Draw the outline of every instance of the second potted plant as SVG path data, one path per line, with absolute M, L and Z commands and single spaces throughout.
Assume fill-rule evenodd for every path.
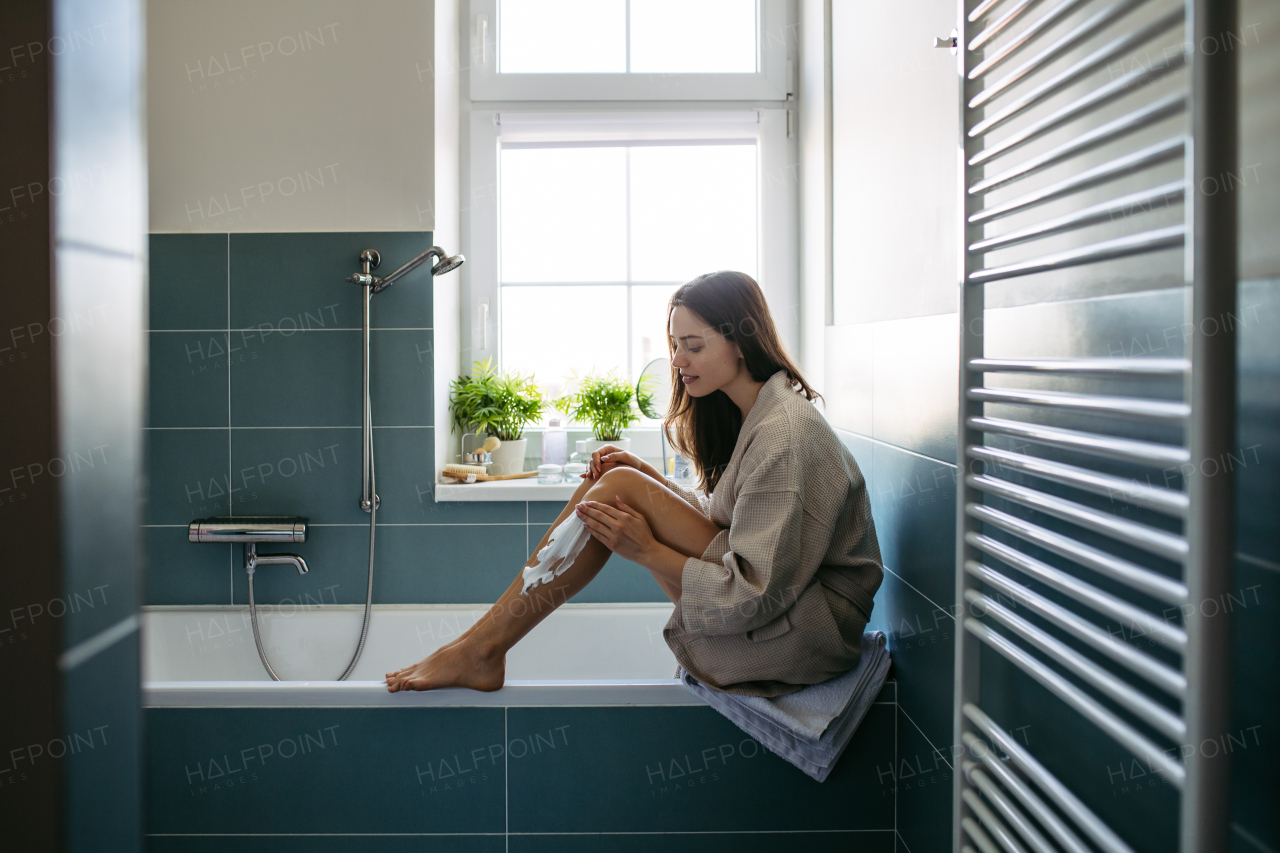
M 615 375 L 609 374 L 602 376 L 593 375 L 579 381 L 574 389 L 555 401 L 556 408 L 567 414 L 573 421 L 589 423 L 593 430 L 593 439 L 588 441 L 586 449 L 589 454 L 605 444 L 612 444 L 624 450 L 629 450 L 630 439 L 622 437 L 622 431 L 628 428 L 639 420 L 639 413 L 634 405 L 635 385 Z
M 471 376 L 459 378 L 450 384 L 450 403 L 454 422 L 461 434 L 472 431 L 496 436 L 503 444 L 493 453 L 492 474 L 519 473 L 523 471 L 527 442 L 523 437 L 524 426 L 539 421 L 550 402 L 542 389 L 533 379 L 514 372 L 500 373 L 494 370 L 489 359 L 475 362 Z

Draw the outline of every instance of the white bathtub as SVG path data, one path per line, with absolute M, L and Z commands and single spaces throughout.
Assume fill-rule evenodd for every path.
M 333 605 L 258 608 L 263 641 L 273 667 L 284 681 L 272 682 L 259 662 L 246 607 L 146 607 L 142 619 L 144 703 L 148 707 L 379 706 L 702 705 L 672 677 L 677 664 L 660 633 L 673 608 L 670 604 L 569 604 L 558 609 L 508 654 L 506 687 L 492 694 L 461 689 L 389 694 L 382 680 L 384 673 L 414 663 L 459 635 L 485 612 L 484 605 L 375 605 L 365 651 L 349 682 L 334 681 L 350 660 L 359 638 L 363 605 Z

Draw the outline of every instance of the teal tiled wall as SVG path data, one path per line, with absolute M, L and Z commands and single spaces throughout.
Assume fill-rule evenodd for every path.
M 360 250 L 376 248 L 390 270 L 432 245 L 432 232 L 370 233 L 154 234 L 150 241 L 150 398 L 147 436 L 148 496 L 144 535 L 148 554 L 147 605 L 246 604 L 247 598 L 239 546 L 188 543 L 185 528 L 192 519 L 212 515 L 301 515 L 311 520 L 309 541 L 292 548 L 307 559 L 311 573 L 261 572 L 255 593 L 262 602 L 358 603 L 364 601 L 369 518 L 358 506 L 361 477 L 361 293 L 343 279 L 357 270 Z M 550 503 L 437 504 L 434 500 L 434 428 L 442 418 L 433 411 L 434 353 L 431 277 L 425 266 L 376 296 L 372 301 L 371 384 L 379 497 L 375 603 L 483 603 L 493 601 L 509 583 L 560 508 Z M 578 601 L 665 601 L 647 571 L 616 557 Z
M 248 851 L 357 850 L 555 850 L 696 851 L 857 850 L 890 853 L 895 850 L 893 830 L 894 694 L 890 684 L 870 709 L 830 778 L 819 784 L 765 749 L 712 709 L 692 706 L 426 708 L 152 708 L 147 711 L 146 781 L 148 849 L 156 851 L 213 851 L 234 847 Z

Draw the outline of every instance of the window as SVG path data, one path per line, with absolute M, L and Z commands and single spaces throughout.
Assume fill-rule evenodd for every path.
M 471 0 L 472 38 L 471 96 L 475 100 L 786 99 L 789 73 L 785 46 L 795 35 L 786 28 L 786 0 L 505 0 Z
M 573 373 L 614 372 L 635 379 L 648 361 L 666 354 L 666 303 L 677 285 L 700 273 L 729 267 L 757 276 L 757 153 L 754 139 L 735 140 L 556 143 L 504 143 L 499 164 L 501 347 L 502 364 L 533 373 L 554 394 Z
M 497 58 L 499 74 L 524 73 L 755 73 L 757 69 L 756 0 L 629 0 L 498 0 L 499 30 Z M 678 20 L 677 28 L 667 25 Z
M 740 269 L 759 280 L 786 346 L 798 348 L 799 294 L 797 163 L 788 79 L 795 32 L 786 25 L 788 0 L 469 0 L 472 53 L 466 151 L 463 249 L 469 261 L 461 271 L 461 364 L 489 357 L 503 369 L 533 374 L 550 393 L 559 393 L 574 375 L 613 372 L 634 380 L 650 360 L 667 355 L 665 307 L 674 288 L 691 277 L 719 269 Z M 638 106 L 645 98 L 669 103 Z

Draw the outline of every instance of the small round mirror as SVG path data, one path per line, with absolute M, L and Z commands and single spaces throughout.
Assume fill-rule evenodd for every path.
M 657 358 L 645 366 L 636 385 L 636 400 L 641 413 L 647 418 L 658 420 L 665 416 L 671 400 L 671 361 L 667 358 Z

